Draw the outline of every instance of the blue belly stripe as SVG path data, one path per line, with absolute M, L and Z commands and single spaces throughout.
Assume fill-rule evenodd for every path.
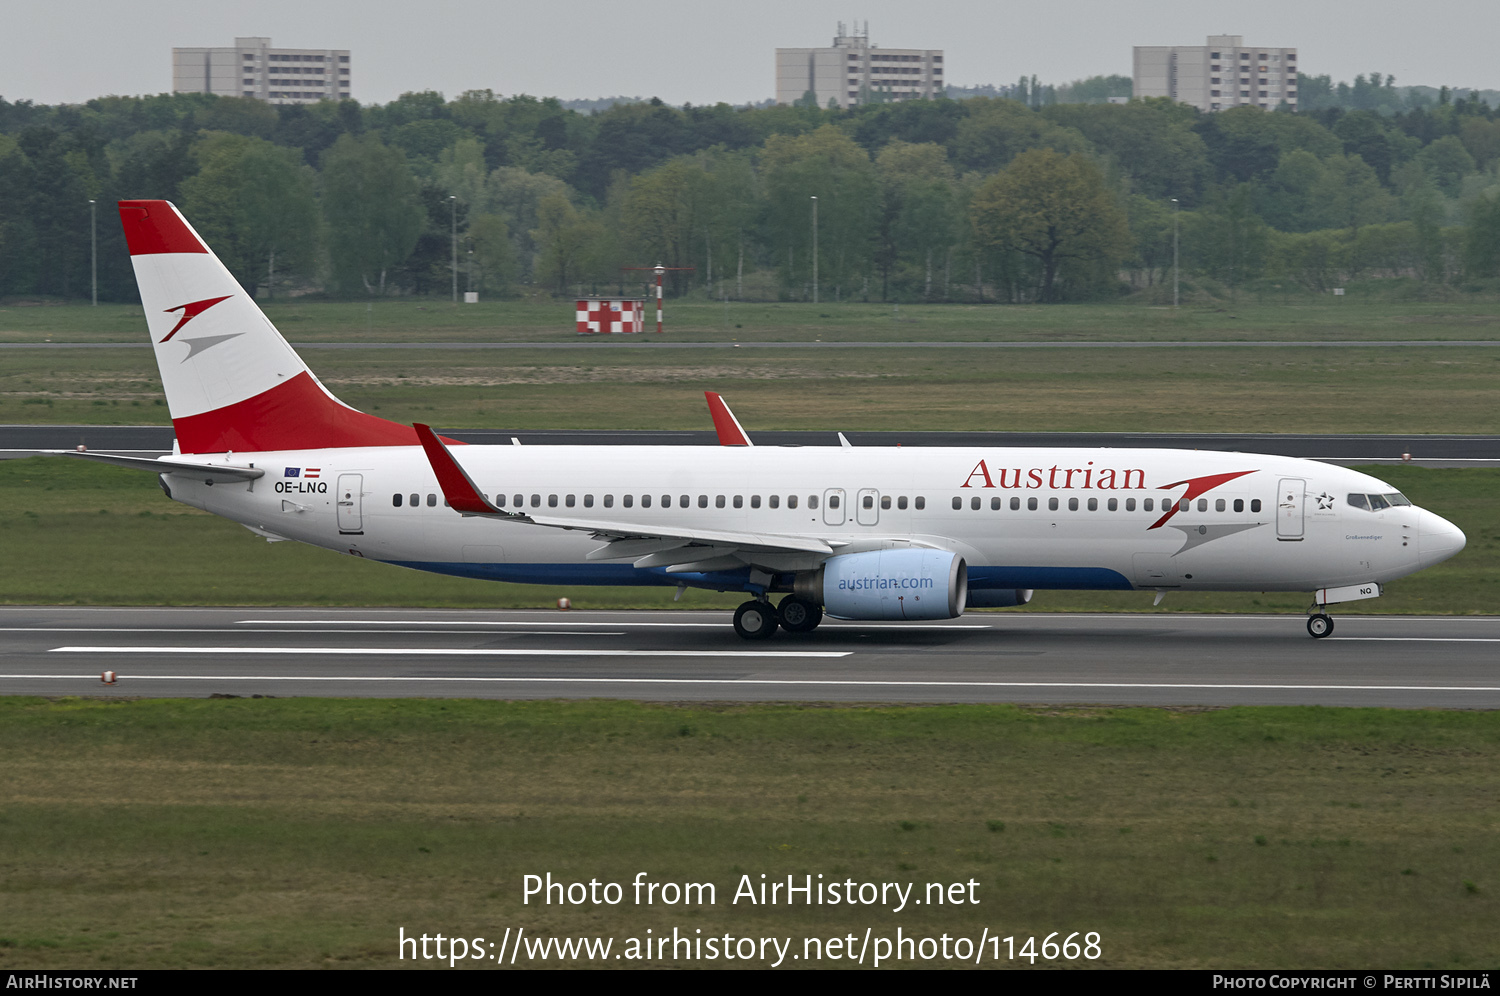
M 1006 588 L 1080 590 L 1133 590 L 1134 586 L 1125 576 L 1111 569 L 1083 567 L 1003 566 L 972 566 L 968 567 L 968 581 L 970 589 L 1002 589 Z
M 639 569 L 630 564 L 562 563 L 523 564 L 405 561 L 385 561 L 398 566 L 459 577 L 516 583 L 618 586 L 675 586 L 679 584 L 705 588 L 741 590 L 748 579 L 748 570 L 705 573 L 668 574 L 664 568 Z M 974 589 L 1009 589 L 1132 590 L 1134 586 L 1117 571 L 1101 568 L 1022 566 L 969 566 L 968 585 Z
M 385 561 L 399 566 L 452 576 L 517 583 L 628 586 L 644 586 L 675 585 L 685 581 L 691 585 L 706 576 L 698 574 L 668 576 L 664 569 L 638 569 L 630 564 L 601 564 L 535 563 L 531 564 L 398 561 Z M 728 581 L 736 588 L 744 581 L 742 576 Z

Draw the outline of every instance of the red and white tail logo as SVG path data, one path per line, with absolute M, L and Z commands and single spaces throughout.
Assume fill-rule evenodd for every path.
M 173 328 L 161 342 L 165 342 L 171 339 L 182 327 L 209 307 L 228 299 L 232 294 L 221 297 L 213 298 L 182 305 L 175 308 L 167 309 L 168 313 L 180 311 L 182 316 Z
M 334 447 L 418 445 L 414 429 L 356 411 L 336 399 L 320 383 L 170 201 L 119 201 L 119 209 L 181 453 L 243 452 Z

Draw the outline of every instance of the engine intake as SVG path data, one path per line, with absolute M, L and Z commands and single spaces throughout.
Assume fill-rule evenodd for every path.
M 851 620 L 917 620 L 955 618 L 963 614 L 967 599 L 967 569 L 963 557 L 948 551 L 924 549 L 899 549 L 841 555 L 830 558 L 815 572 L 798 576 L 794 590 L 799 598 L 823 604 L 829 616 Z

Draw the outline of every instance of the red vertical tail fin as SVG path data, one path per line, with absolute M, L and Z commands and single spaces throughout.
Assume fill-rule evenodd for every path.
M 180 451 L 196 453 L 418 444 L 414 429 L 351 409 L 329 393 L 170 201 L 119 201 L 120 213 Z

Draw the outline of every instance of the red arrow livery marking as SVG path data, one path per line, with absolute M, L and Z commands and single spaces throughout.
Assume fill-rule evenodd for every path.
M 1245 471 L 1199 477 L 1185 480 L 1162 486 L 1161 491 L 1187 484 L 1187 489 L 1182 496 L 1171 504 L 1170 509 L 1158 520 L 1149 527 L 1148 531 L 1162 526 L 1179 511 L 1183 502 L 1188 502 L 1227 482 L 1256 471 Z
M 182 316 L 172 330 L 158 343 L 164 343 L 172 338 L 186 323 L 211 307 L 234 295 L 225 296 L 193 302 L 166 310 L 165 314 L 182 310 Z

